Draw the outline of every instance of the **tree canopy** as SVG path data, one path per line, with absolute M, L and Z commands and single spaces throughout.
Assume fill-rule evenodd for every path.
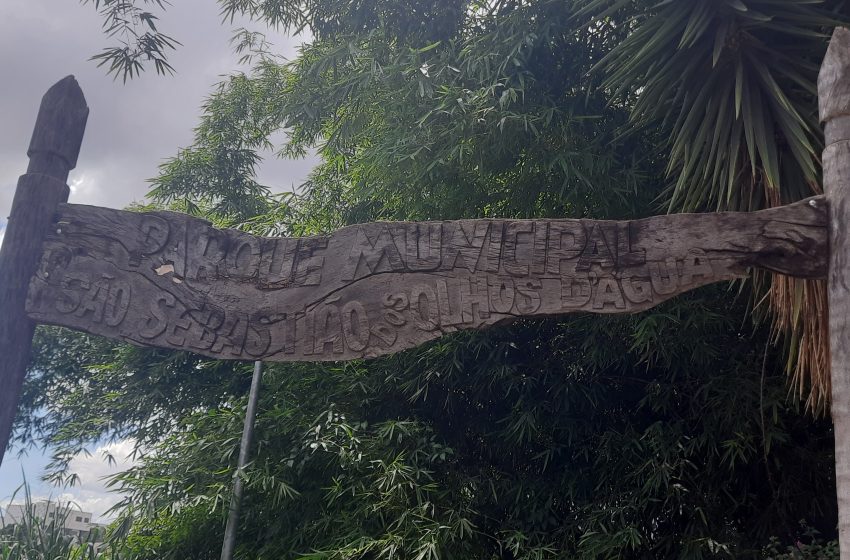
M 224 19 L 247 15 L 262 25 L 311 33 L 316 39 L 305 46 L 299 80 L 276 117 L 294 132 L 284 150 L 297 153 L 306 147 L 329 142 L 340 152 L 366 127 L 375 126 L 375 102 L 405 103 L 419 134 L 414 142 L 397 130 L 358 155 L 365 172 L 417 158 L 426 160 L 416 181 L 402 177 L 418 197 L 438 182 L 444 169 L 465 158 L 468 165 L 526 157 L 511 140 L 552 148 L 536 172 L 563 186 L 629 191 L 635 185 L 623 176 L 616 185 L 601 181 L 597 171 L 583 146 L 558 143 L 590 132 L 594 125 L 584 122 L 574 135 L 578 115 L 595 120 L 613 106 L 624 109 L 628 121 L 607 131 L 617 134 L 656 130 L 658 159 L 665 171 L 658 208 L 672 211 L 751 210 L 785 204 L 819 192 L 819 156 L 822 146 L 815 101 L 815 80 L 828 31 L 846 19 L 844 1 L 824 0 L 803 3 L 786 0 L 641 1 L 575 0 L 563 6 L 555 2 L 283 2 L 268 0 L 220 0 Z M 818 414 L 825 412 L 829 397 L 824 286 L 818 283 L 757 276 L 756 301 L 765 295 L 778 336 L 785 341 L 794 388 Z M 109 33 L 123 39 L 94 57 L 126 80 L 151 63 L 161 72 L 168 72 L 167 55 L 176 42 L 156 27 L 157 16 L 146 8 L 164 7 L 159 1 L 94 1 Z M 238 50 L 263 58 L 269 51 L 260 34 L 243 30 L 236 36 Z M 330 118 L 337 133 L 328 137 L 326 126 Z M 543 183 L 535 181 L 528 194 L 533 197 Z M 323 93 L 329 105 L 312 106 Z M 330 80 L 323 63 L 334 67 Z M 590 140 L 605 143 L 604 135 Z M 363 181 L 376 179 L 360 173 Z
M 257 34 L 244 32 L 240 46 L 253 65 L 226 78 L 206 101 L 194 143 L 163 165 L 150 193 L 152 206 L 175 208 L 261 234 L 310 234 L 370 220 L 481 217 L 642 217 L 664 211 L 750 210 L 791 202 L 818 192 L 820 137 L 814 83 L 830 30 L 850 16 L 843 1 L 739 0 L 612 0 L 463 2 L 456 0 L 220 0 L 223 15 L 245 14 L 260 24 L 311 33 L 293 61 L 284 63 Z M 749 285 L 707 287 L 635 316 L 573 316 L 558 320 L 524 321 L 482 332 L 455 334 L 398 356 L 347 364 L 273 365 L 266 370 L 239 541 L 241 558 L 658 558 L 761 557 L 773 536 L 788 545 L 805 538 L 799 520 L 831 537 L 835 524 L 831 428 L 786 391 L 784 371 L 789 361 L 815 383 L 812 406 L 822 406 L 825 387 L 817 306 L 824 303 L 821 284 L 763 277 Z M 249 379 L 247 366 L 119 345 L 58 329 L 42 329 L 16 432 L 18 442 L 47 441 L 57 447 L 55 473 L 87 442 L 105 436 L 134 438 L 142 455 L 138 466 L 113 481 L 128 494 L 124 510 L 129 551 L 136 558 L 217 558 Z M 134 77 L 147 57 L 163 72 L 172 38 L 161 36 L 145 7 L 158 1 L 94 1 L 108 22 L 134 21 L 149 31 L 99 55 L 114 72 Z M 291 158 L 316 149 L 322 160 L 298 194 L 279 195 L 255 179 L 261 151 L 270 147 Z M 777 349 L 777 332 L 759 314 L 763 294 L 770 294 L 790 350 Z

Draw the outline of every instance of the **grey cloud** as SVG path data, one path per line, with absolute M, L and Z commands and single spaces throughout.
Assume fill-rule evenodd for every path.
M 4 0 L 0 13 L 0 155 L 0 216 L 7 217 L 17 177 L 27 168 L 26 150 L 41 96 L 54 82 L 68 74 L 74 74 L 84 91 L 90 108 L 89 121 L 77 168 L 68 180 L 75 187 L 71 197 L 72 202 L 118 207 L 143 198 L 149 187 L 146 180 L 156 175 L 159 164 L 177 153 L 178 148 L 190 144 L 203 100 L 222 76 L 238 67 L 238 57 L 232 52 L 228 41 L 232 33 L 230 24 L 222 25 L 215 0 L 182 0 L 175 2 L 162 17 L 161 28 L 184 44 L 170 58 L 177 72 L 174 76 L 157 76 L 151 69 L 125 84 L 108 76 L 87 59 L 109 43 L 100 30 L 100 20 L 91 5 L 83 6 L 73 0 Z M 303 181 L 315 161 L 276 161 L 270 158 L 260 171 L 260 179 L 276 190 L 289 190 Z M 271 39 L 284 55 L 293 55 L 298 40 L 274 35 Z

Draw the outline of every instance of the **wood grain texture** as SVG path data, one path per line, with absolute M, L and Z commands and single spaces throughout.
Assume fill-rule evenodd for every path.
M 826 124 L 826 146 L 822 156 L 824 189 L 830 205 L 830 266 L 828 279 L 831 393 L 831 413 L 834 425 L 839 528 L 839 546 L 841 559 L 850 559 L 850 257 L 850 238 L 847 233 L 850 220 L 850 120 L 847 116 L 850 112 L 850 31 L 840 28 L 835 30 L 821 68 L 818 81 L 820 116 Z
M 69 171 L 75 164 L 87 120 L 88 110 L 81 91 L 74 78 L 69 76 L 52 87 L 43 97 L 29 150 L 30 160 L 27 173 L 19 179 L 0 254 L 0 460 L 1 461 L 7 446 L 28 362 L 35 324 L 27 316 L 24 309 L 28 285 L 38 265 L 46 232 L 52 226 L 58 204 L 67 201 L 69 190 L 65 182 Z
M 260 238 L 232 230 L 217 230 L 198 218 L 169 212 L 138 213 L 76 205 L 62 205 L 38 271 L 31 284 L 26 310 L 38 322 L 61 325 L 142 345 L 193 351 L 215 358 L 285 361 L 343 360 L 373 357 L 404 350 L 453 331 L 480 328 L 525 317 L 557 315 L 570 312 L 618 313 L 644 310 L 682 292 L 706 284 L 746 276 L 752 266 L 810 279 L 827 275 L 827 208 L 822 198 L 814 198 L 789 206 L 755 213 L 679 214 L 625 222 L 581 220 L 475 220 L 411 223 L 373 223 L 346 227 L 326 237 Z

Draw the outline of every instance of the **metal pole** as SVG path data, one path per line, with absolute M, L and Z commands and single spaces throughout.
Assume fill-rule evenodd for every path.
M 257 360 L 254 364 L 254 369 L 240 446 L 237 469 L 233 477 L 233 487 L 221 556 L 221 560 L 232 560 L 235 546 L 236 534 L 238 526 L 243 488 L 243 479 L 242 475 L 244 468 L 248 461 L 249 450 L 253 433 L 256 410 L 262 373 L 262 362 Z

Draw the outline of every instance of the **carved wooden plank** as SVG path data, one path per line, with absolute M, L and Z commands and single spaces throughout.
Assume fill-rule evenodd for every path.
M 373 223 L 346 227 L 329 236 L 300 238 L 258 238 L 239 231 L 215 229 L 200 219 L 169 212 L 138 213 L 76 205 L 62 205 L 54 231 L 46 242 L 44 256 L 30 288 L 26 311 L 37 322 L 61 325 L 141 345 L 187 350 L 222 359 L 260 359 L 278 361 L 343 360 L 372 357 L 404 350 L 458 329 L 476 329 L 524 317 L 556 315 L 569 312 L 620 313 L 644 310 L 682 292 L 709 283 L 746 276 L 752 266 L 803 277 L 824 277 L 827 270 L 827 207 L 821 197 L 788 206 L 754 213 L 670 215 L 626 222 L 582 220 L 472 220 L 414 223 Z
M 822 160 L 824 189 L 831 206 L 830 233 L 831 246 L 830 257 L 830 270 L 828 282 L 831 386 L 831 413 L 834 425 L 839 540 L 840 556 L 845 560 L 850 558 L 850 261 L 848 255 L 850 244 L 846 222 L 850 219 L 850 94 L 850 30 L 838 28 L 833 35 L 819 74 L 818 85 L 820 117 L 825 123 L 825 147 Z
M 0 463 L 4 456 L 28 363 L 35 324 L 26 316 L 24 307 L 29 282 L 38 265 L 45 233 L 51 225 L 58 203 L 67 201 L 69 189 L 65 183 L 70 169 L 75 167 L 88 115 L 88 109 L 82 91 L 71 75 L 52 86 L 42 99 L 28 152 L 30 160 L 26 174 L 19 179 L 0 255 Z

